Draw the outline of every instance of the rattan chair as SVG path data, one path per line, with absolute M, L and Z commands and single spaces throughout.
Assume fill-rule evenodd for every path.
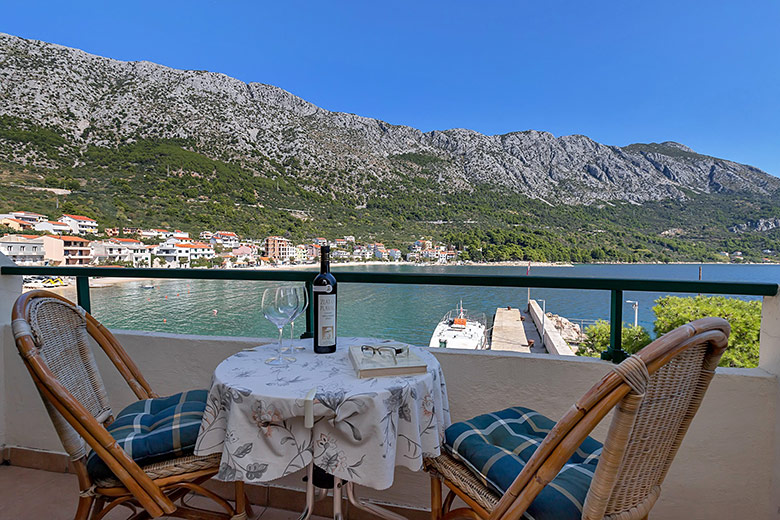
M 219 471 L 220 454 L 202 457 L 191 455 L 160 461 L 141 467 L 120 447 L 106 428 L 114 420 L 106 392 L 89 344 L 90 335 L 113 363 L 139 400 L 159 397 L 153 391 L 136 366 L 112 334 L 89 314 L 63 297 L 50 292 L 37 290 L 26 293 L 18 298 L 12 312 L 13 331 L 18 350 L 38 389 L 57 432 L 73 463 L 81 490 L 75 520 L 98 520 L 119 505 L 142 509 L 132 518 L 170 516 L 194 519 L 245 519 L 248 505 L 242 482 L 236 482 L 236 508 L 201 485 Z M 110 477 L 94 480 L 88 473 L 86 443 L 114 474 Z M 191 491 L 215 501 L 226 512 L 217 513 L 185 505 L 184 498 Z
M 461 461 L 447 453 L 425 460 L 425 467 L 432 477 L 432 520 L 448 520 L 461 517 L 490 520 L 519 520 L 545 486 L 555 478 L 575 451 L 603 418 L 614 408 L 614 416 L 582 508 L 582 519 L 636 520 L 645 519 L 659 496 L 662 483 L 693 418 L 697 411 L 728 342 L 731 327 L 724 319 L 704 318 L 680 327 L 662 336 L 612 370 L 585 394 L 552 428 L 503 495 L 499 495 Z M 456 496 L 465 502 L 467 507 L 451 509 Z M 446 499 L 442 502 L 442 482 L 450 489 Z

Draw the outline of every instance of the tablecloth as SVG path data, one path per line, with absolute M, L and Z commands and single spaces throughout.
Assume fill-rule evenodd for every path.
M 307 350 L 293 352 L 297 360 L 284 368 L 264 363 L 272 352 L 273 346 L 261 346 L 254 350 L 240 352 L 223 361 L 215 370 L 195 451 L 196 455 L 223 454 L 217 479 L 228 481 L 267 482 L 301 470 L 314 458 L 315 464 L 334 476 L 377 489 L 385 489 L 392 486 L 395 466 L 403 466 L 415 471 L 421 470 L 423 457 L 439 455 L 446 427 L 450 424 L 446 385 L 439 363 L 426 348 L 409 347 L 427 363 L 427 373 L 409 376 L 358 379 L 348 355 L 349 345 L 378 345 L 388 341 L 368 338 L 339 338 L 337 352 L 333 354 L 314 354 L 311 340 L 298 340 Z M 315 424 L 311 431 L 303 426 L 304 398 L 312 388 L 316 388 L 314 407 Z

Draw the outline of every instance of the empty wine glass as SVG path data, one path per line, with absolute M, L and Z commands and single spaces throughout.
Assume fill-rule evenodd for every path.
M 291 345 L 294 344 L 294 320 L 305 312 L 308 306 L 308 292 L 305 285 L 297 285 L 293 286 L 298 300 L 298 305 L 295 314 L 294 314 L 290 323 L 291 329 Z M 294 347 L 294 351 L 301 351 L 306 350 L 306 346 L 298 345 Z
M 289 322 L 294 311 L 298 307 L 297 298 L 294 290 L 291 287 L 265 288 L 262 298 L 262 308 L 264 316 L 276 326 L 279 332 L 278 342 L 277 355 L 265 360 L 266 363 L 278 366 L 286 366 L 288 362 L 295 361 L 295 357 L 283 356 L 282 343 L 282 332 L 285 325 Z

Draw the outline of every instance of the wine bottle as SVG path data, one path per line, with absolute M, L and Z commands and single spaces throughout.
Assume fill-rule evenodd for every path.
M 321 265 L 320 272 L 313 281 L 314 327 L 314 352 L 321 354 L 332 353 L 336 351 L 337 330 L 337 283 L 335 277 L 330 273 L 329 252 L 329 246 L 321 246 Z

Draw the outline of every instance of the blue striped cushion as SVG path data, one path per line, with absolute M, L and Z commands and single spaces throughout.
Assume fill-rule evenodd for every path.
M 536 449 L 555 424 L 552 420 L 528 408 L 514 407 L 497 412 L 481 415 L 467 421 L 452 424 L 445 432 L 446 442 L 445 447 L 451 455 L 465 464 L 487 485 L 500 494 L 504 493 L 521 471 Z M 528 509 L 524 517 L 530 520 L 564 520 L 581 518 L 582 508 L 601 452 L 602 444 L 588 436 L 553 481 L 543 489 Z
M 141 466 L 168 459 L 189 455 L 193 453 L 208 394 L 207 390 L 192 390 L 171 396 L 137 401 L 123 409 L 107 429 L 129 456 Z M 93 450 L 87 460 L 87 471 L 93 479 L 103 478 L 113 476 L 111 471 Z

